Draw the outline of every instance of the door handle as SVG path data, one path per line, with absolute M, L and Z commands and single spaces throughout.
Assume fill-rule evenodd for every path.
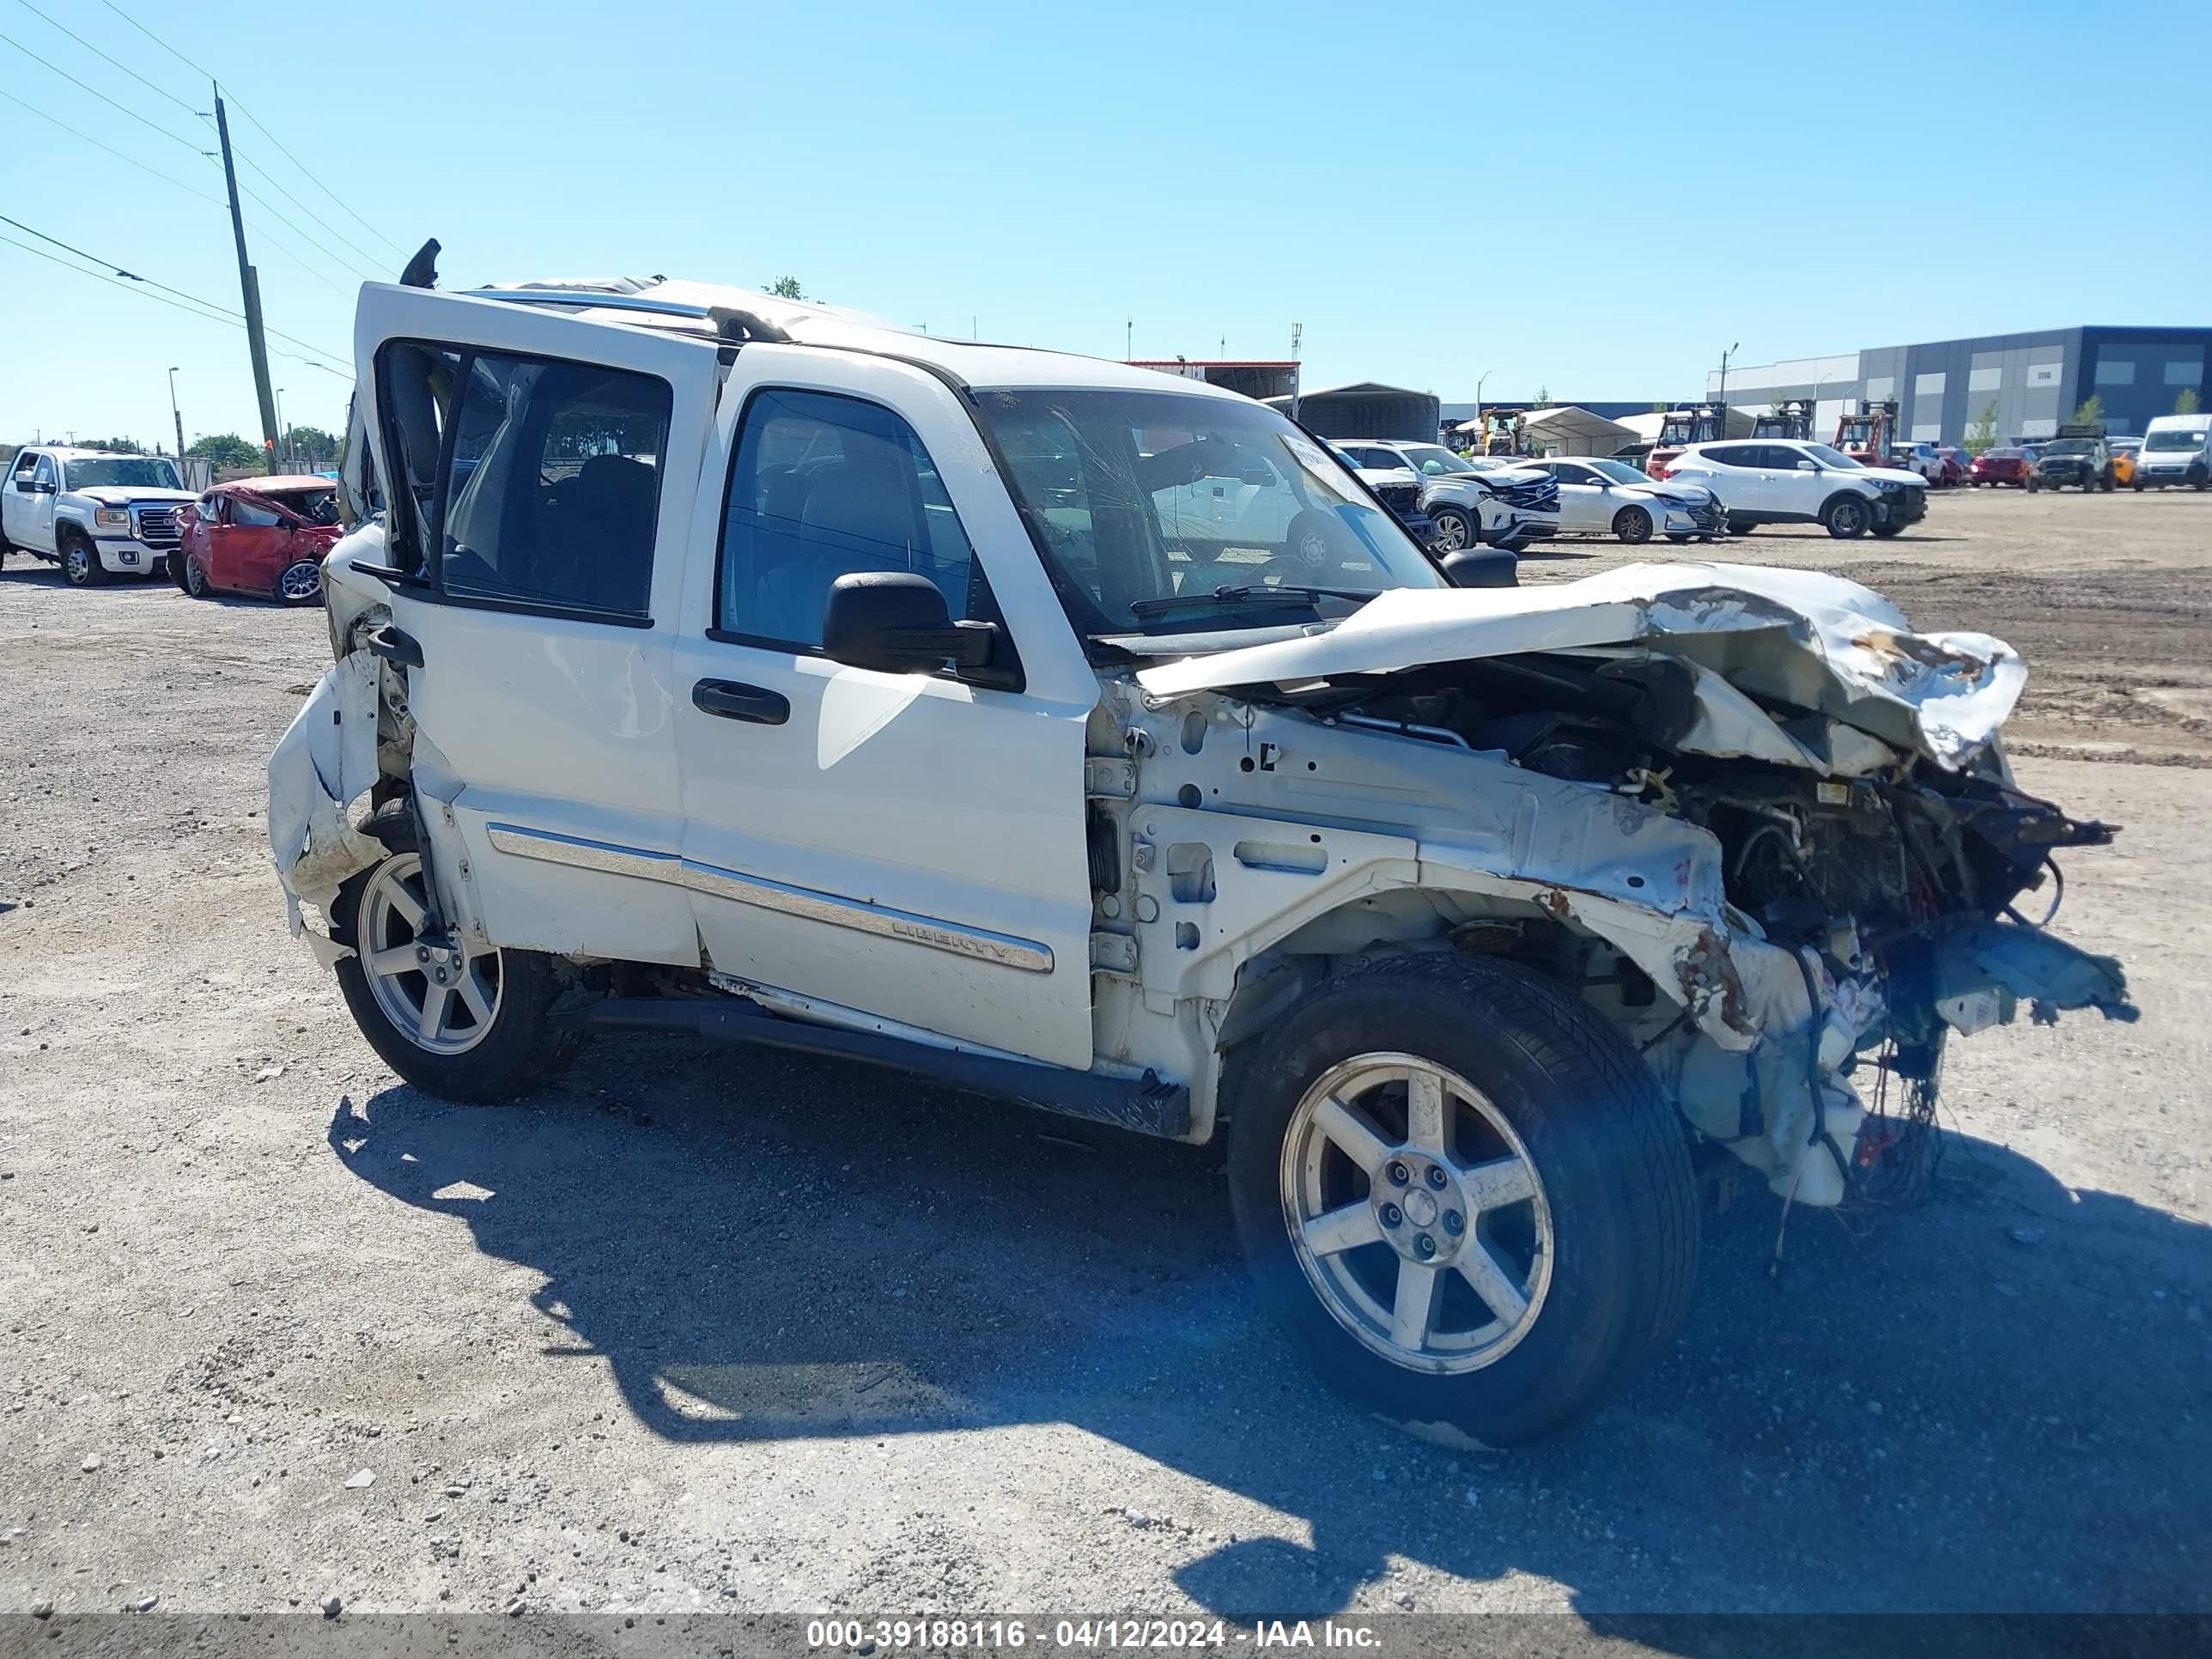
M 372 654 L 398 665 L 419 667 L 424 665 L 423 651 L 418 641 L 394 623 L 386 623 L 370 630 L 362 636 L 364 645 Z
M 691 697 L 696 707 L 706 713 L 719 717 L 765 725 L 782 725 L 789 720 L 790 702 L 783 695 L 764 688 L 744 684 L 712 679 L 696 683 Z

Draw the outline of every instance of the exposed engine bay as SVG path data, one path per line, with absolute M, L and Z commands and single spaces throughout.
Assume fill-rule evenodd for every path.
M 1325 720 L 1370 720 L 1503 757 L 1517 767 L 1630 799 L 1708 831 L 1720 843 L 1726 902 L 1797 959 L 1805 983 L 1802 1009 L 1825 1009 L 1818 1054 L 1771 1053 L 1755 1058 L 1747 1087 L 1737 1059 L 1681 1036 L 1680 1020 L 1646 1051 L 1672 1055 L 1685 1112 L 1707 1137 L 1747 1152 L 1769 1135 L 1759 1066 L 1796 1069 L 1815 1103 L 1813 1144 L 1826 1146 L 1838 1170 L 1869 1169 L 1911 1125 L 1887 1124 L 1854 1151 L 1864 1110 L 1846 1078 L 1869 1067 L 1886 1101 L 1893 1077 L 1924 1118 L 1932 1112 L 1945 1036 L 2008 1021 L 2022 1000 L 2045 1022 L 2061 1007 L 2094 1006 L 2116 1018 L 2134 1018 L 2117 963 L 2085 956 L 2041 933 L 2063 890 L 2055 853 L 2111 843 L 2116 830 L 2019 791 L 1994 744 L 1960 772 L 1883 746 L 1857 748 L 1850 761 L 1863 775 L 1839 779 L 1800 766 L 1680 750 L 1703 722 L 1698 670 L 1680 659 L 1557 654 L 1502 657 L 1426 667 L 1364 683 L 1351 676 L 1286 699 Z M 1585 959 L 1577 970 L 1584 985 L 1613 985 L 1623 1009 L 1654 1004 L 1652 983 L 1629 962 Z M 1784 1145 L 1748 1160 L 1796 1188 L 1807 1167 Z M 1812 744 L 1830 740 L 1808 716 L 1770 708 L 1779 727 Z M 1834 1202 L 1826 1166 L 1817 1164 L 1808 1201 Z

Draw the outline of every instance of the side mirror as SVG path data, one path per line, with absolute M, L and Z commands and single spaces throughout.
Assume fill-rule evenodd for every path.
M 1811 459 L 1801 459 L 1796 463 L 1796 470 L 1805 471 L 1815 471 L 1819 470 L 1817 464 Z
M 842 574 L 833 582 L 825 610 L 822 635 L 824 654 L 843 665 L 893 673 L 930 673 L 950 663 L 958 668 L 982 668 L 990 663 L 1000 631 L 994 623 L 951 621 L 942 592 L 925 577 L 908 572 L 871 572 Z
M 1449 582 L 1455 587 L 1517 587 L 1517 555 L 1503 549 L 1487 548 L 1462 549 L 1444 556 L 1440 565 Z

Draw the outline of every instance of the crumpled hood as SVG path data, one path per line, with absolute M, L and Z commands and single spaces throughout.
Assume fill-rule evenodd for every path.
M 1526 653 L 1631 647 L 1685 659 L 1751 696 L 1819 713 L 1957 771 L 1996 735 L 2025 688 L 2025 665 L 2006 643 L 1980 633 L 1916 634 L 1892 603 L 1859 584 L 1822 574 L 1734 563 L 1639 563 L 1570 583 L 1515 589 L 1401 589 L 1384 592 L 1330 631 L 1185 659 L 1139 671 L 1136 678 L 1145 692 L 1161 699 L 1205 690 L 1395 672 L 1432 664 Z
M 138 504 L 172 504 L 187 502 L 198 498 L 190 492 L 153 487 L 115 486 L 90 486 L 70 490 L 69 495 L 86 498 L 110 507 Z

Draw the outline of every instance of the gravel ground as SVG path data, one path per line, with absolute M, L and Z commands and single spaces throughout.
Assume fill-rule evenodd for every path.
M 2204 1152 L 2212 878 L 2200 860 L 2212 748 L 2212 497 L 1939 498 L 1923 534 L 1880 545 L 1762 532 L 1732 556 L 1836 567 L 1891 589 L 1923 626 L 1984 627 L 2021 644 L 2035 675 L 2019 725 L 2026 785 L 2129 827 L 2114 849 L 2076 855 L 2061 933 L 2128 959 L 2144 1019 L 2007 1029 L 1954 1048 L 1941 1200 L 1914 1210 L 1796 1215 L 1781 1285 L 1768 1277 L 1778 1206 L 1755 1193 L 1710 1220 L 1696 1309 L 1680 1345 L 1586 1430 L 1513 1455 L 1450 1453 L 1407 1438 L 1326 1396 L 1255 1311 L 1234 1250 L 1217 1153 L 1126 1139 L 825 1063 L 657 1040 L 601 1041 L 556 1091 L 509 1109 L 453 1109 L 399 1085 L 353 1030 L 329 977 L 287 935 L 262 834 L 263 760 L 328 656 L 319 614 L 186 599 L 165 586 L 74 592 L 17 556 L 0 571 L 0 1609 L 245 1611 L 400 1609 L 1177 1612 L 1571 1610 L 1591 1626 L 1656 1609 L 2212 1610 L 2212 1181 Z M 1538 580 L 1617 559 L 1595 546 L 1530 564 Z

